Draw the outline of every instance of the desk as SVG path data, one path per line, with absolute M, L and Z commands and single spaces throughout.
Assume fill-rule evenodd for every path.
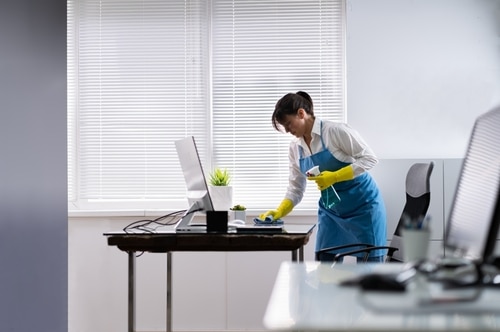
M 278 331 L 403 331 L 440 331 L 461 330 L 484 331 L 498 330 L 500 326 L 500 288 L 484 288 L 476 301 L 422 305 L 416 306 L 414 300 L 419 296 L 424 296 L 421 292 L 411 290 L 401 293 L 393 293 L 374 291 L 362 291 L 357 287 L 339 286 L 338 282 L 361 273 L 373 271 L 373 269 L 401 269 L 402 264 L 363 264 L 357 265 L 339 264 L 333 267 L 328 264 L 313 262 L 294 264 L 283 262 L 280 268 L 264 318 L 264 325 L 271 330 Z
M 167 267 L 166 322 L 167 332 L 172 332 L 172 252 L 181 251 L 291 251 L 292 262 L 303 261 L 303 248 L 308 242 L 315 225 L 285 225 L 285 233 L 177 233 L 172 229 L 150 233 L 138 233 L 112 232 L 104 233 L 110 246 L 116 246 L 121 250 L 128 253 L 128 332 L 135 332 L 135 262 L 136 252 L 167 253 Z

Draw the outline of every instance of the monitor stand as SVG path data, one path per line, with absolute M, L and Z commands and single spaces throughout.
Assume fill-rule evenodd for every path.
M 176 232 L 181 233 L 183 232 L 188 233 L 206 233 L 206 224 L 192 224 L 192 220 L 196 212 L 200 211 L 199 206 L 197 202 L 195 202 L 188 209 L 174 228 Z

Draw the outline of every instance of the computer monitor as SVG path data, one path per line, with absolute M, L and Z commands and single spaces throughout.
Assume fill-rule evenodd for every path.
M 210 196 L 205 176 L 195 141 L 194 136 L 190 136 L 183 139 L 175 141 L 175 144 L 183 175 L 185 180 L 187 191 L 187 199 L 190 206 L 175 227 L 176 231 L 193 231 L 195 230 L 189 227 L 196 211 L 201 211 L 199 212 L 213 211 L 213 205 Z M 195 229 L 202 230 L 199 227 Z
M 445 232 L 444 247 L 446 256 L 461 258 L 480 263 L 487 261 L 493 254 L 500 222 L 499 197 L 500 171 L 500 106 L 482 115 L 476 119 L 469 142 L 468 148 L 464 160 Z

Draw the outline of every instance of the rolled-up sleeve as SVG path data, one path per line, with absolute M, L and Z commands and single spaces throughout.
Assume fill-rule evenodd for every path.
M 328 126 L 327 145 L 329 149 L 338 160 L 352 164 L 355 176 L 359 175 L 369 170 L 378 163 L 378 159 L 372 150 L 357 131 L 346 124 L 342 123 L 338 123 L 332 126 Z

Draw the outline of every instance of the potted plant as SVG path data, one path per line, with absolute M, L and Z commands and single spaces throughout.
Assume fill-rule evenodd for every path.
M 238 204 L 239 205 L 234 205 L 234 206 L 230 208 L 232 214 L 231 219 L 235 220 L 239 220 L 246 221 L 246 207 Z
M 214 168 L 208 177 L 209 181 L 209 191 L 212 201 L 215 211 L 228 211 L 232 205 L 232 188 L 230 185 L 232 177 L 229 171 L 225 168 Z
M 215 186 L 229 186 L 231 181 L 231 175 L 227 169 L 216 168 L 210 173 L 209 177 L 209 181 L 210 185 Z

